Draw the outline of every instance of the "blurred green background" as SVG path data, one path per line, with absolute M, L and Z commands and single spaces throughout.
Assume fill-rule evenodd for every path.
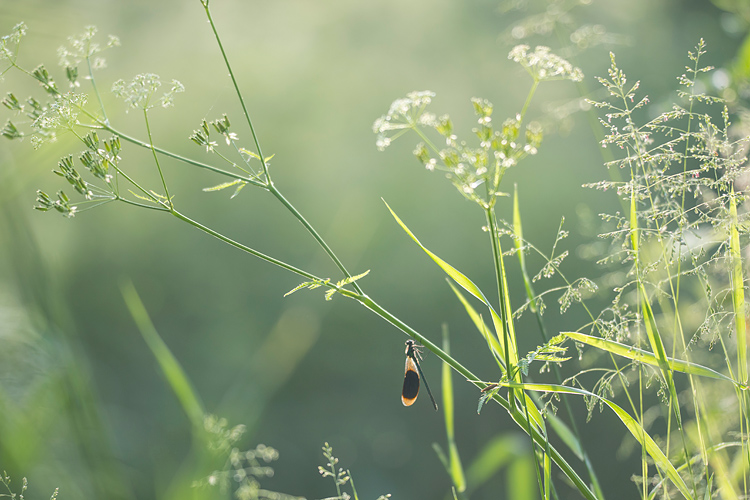
M 399 499 L 444 498 L 451 485 L 430 445 L 446 442 L 442 413 L 433 412 L 425 395 L 410 409 L 400 405 L 404 335 L 341 296 L 327 303 L 318 290 L 281 297 L 301 280 L 158 213 L 111 204 L 70 219 L 31 211 L 36 188 L 55 193 L 64 183 L 50 173 L 60 157 L 81 149 L 66 136 L 35 152 L 29 142 L 0 142 L 0 256 L 0 469 L 32 483 L 27 498 L 43 498 L 59 485 L 62 499 L 125 498 L 168 498 L 176 481 L 190 482 L 191 426 L 125 307 L 118 283 L 132 279 L 163 339 L 181 363 L 209 412 L 249 427 L 242 448 L 264 443 L 280 450 L 275 476 L 261 483 L 269 489 L 316 499 L 335 494 L 330 480 L 318 477 L 322 443 L 330 442 L 343 467 L 351 470 L 362 499 L 388 493 Z M 506 57 L 514 42 L 505 36 L 523 17 L 545 11 L 547 2 L 528 2 L 525 11 L 506 11 L 490 0 L 272 1 L 213 0 L 212 10 L 267 155 L 273 154 L 274 182 L 322 234 L 353 273 L 372 270 L 361 284 L 380 304 L 438 343 L 443 322 L 449 326 L 454 357 L 488 380 L 498 376 L 484 346 L 437 269 L 394 223 L 381 200 L 386 200 L 424 243 L 488 291 L 494 288 L 483 215 L 437 173 L 425 172 L 411 155 L 417 137 L 405 136 L 383 153 L 377 152 L 371 123 L 409 90 L 436 91 L 432 112 L 452 115 L 458 135 L 470 140 L 474 117 L 469 98 L 483 96 L 494 103 L 496 122 L 521 110 L 531 79 Z M 215 162 L 187 139 L 200 122 L 227 113 L 236 125 L 242 120 L 235 96 L 199 1 L 1 0 L 0 32 L 6 34 L 20 20 L 29 26 L 19 62 L 30 69 L 43 62 L 61 83 L 65 75 L 56 65 L 56 48 L 91 24 L 120 38 L 123 45 L 104 54 L 109 66 L 97 74 L 111 121 L 120 129 L 145 139 L 142 123 L 107 91 L 115 80 L 149 72 L 180 80 L 188 91 L 177 96 L 175 108 L 152 112 L 156 143 L 181 154 Z M 638 80 L 655 105 L 668 100 L 698 38 L 707 40 L 706 64 L 730 67 L 747 30 L 747 20 L 703 0 L 599 0 L 571 12 L 573 26 L 602 25 L 615 37 L 576 56 L 588 89 L 596 90 L 595 75 L 605 76 L 611 49 L 632 82 Z M 506 176 L 506 190 L 518 183 L 526 238 L 548 252 L 562 215 L 572 235 L 562 245 L 572 253 L 564 268 L 570 277 L 596 277 L 603 272 L 576 252 L 580 245 L 597 240 L 586 216 L 618 209 L 614 195 L 586 190 L 580 185 L 608 177 L 587 116 L 578 112 L 546 136 L 539 153 Z M 254 248 L 320 275 L 339 279 L 336 270 L 303 229 L 271 196 L 248 187 L 232 201 L 228 191 L 204 194 L 201 189 L 224 180 L 168 160 L 163 164 L 177 205 L 190 216 Z M 466 467 L 498 435 L 510 441 L 521 465 L 528 459 L 528 443 L 503 411 L 491 406 L 476 415 L 477 390 L 455 377 L 457 443 Z M 629 476 L 637 471 L 638 456 L 624 452 L 622 429 L 611 415 L 599 414 L 587 425 L 582 401 L 574 400 L 586 442 L 610 499 L 635 490 Z M 537 120 L 579 94 L 571 82 L 543 84 L 529 113 Z M 521 466 L 507 465 L 491 477 L 471 498 L 510 498 L 514 477 L 533 482 Z M 154 169 L 147 153 L 126 146 L 124 166 L 151 179 Z M 547 301 L 552 331 L 577 328 L 585 320 L 574 310 L 560 318 L 554 300 Z M 522 353 L 541 343 L 531 316 L 519 321 Z M 24 98 L 32 89 L 28 81 L 8 73 L 0 88 Z M 439 393 L 440 364 L 429 354 L 422 365 L 434 391 Z M 569 40 L 539 35 L 522 41 L 557 48 Z M 499 202 L 498 213 L 509 220 L 510 198 Z M 516 307 L 525 300 L 521 286 L 511 292 Z M 251 148 L 250 133 L 240 128 L 239 137 Z M 515 265 L 510 279 L 520 283 Z

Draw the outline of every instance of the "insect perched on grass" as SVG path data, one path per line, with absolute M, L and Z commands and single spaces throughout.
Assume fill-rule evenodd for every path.
M 402 393 L 402 403 L 406 406 L 411 406 L 416 400 L 419 392 L 420 376 L 424 381 L 425 386 L 435 409 L 437 411 L 438 407 L 432 394 L 419 364 L 421 357 L 421 346 L 415 343 L 412 339 L 406 341 L 406 356 L 405 375 Z

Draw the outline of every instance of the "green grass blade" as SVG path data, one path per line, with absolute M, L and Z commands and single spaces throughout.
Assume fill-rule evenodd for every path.
M 544 453 L 544 500 L 550 500 L 551 496 L 552 485 L 551 474 L 551 460 L 548 453 Z
M 457 446 L 455 441 L 454 420 L 454 401 L 451 368 L 447 363 L 442 363 L 442 391 L 443 407 L 448 445 L 448 463 L 449 473 L 456 490 L 460 493 L 466 491 L 466 479 Z M 446 354 L 450 354 L 450 344 L 448 334 L 447 326 L 443 325 L 443 349 Z
M 479 332 L 487 341 L 496 354 L 495 358 L 504 372 L 505 372 L 504 358 L 504 350 L 502 346 L 494 335 L 486 334 L 491 330 L 484 322 L 482 317 L 473 307 L 457 287 L 450 281 L 447 282 L 456 295 L 464 307 L 467 313 Z
M 655 319 L 650 303 L 646 294 L 645 286 L 640 281 L 638 283 L 641 295 L 641 304 L 645 329 L 649 343 L 655 355 L 658 367 L 660 368 L 665 381 L 670 387 L 670 392 L 672 392 L 672 380 L 671 373 L 663 343 Z
M 667 476 L 670 480 L 680 491 L 686 499 L 693 499 L 692 495 L 684 481 L 675 468 L 653 439 L 638 422 L 617 404 L 591 392 L 581 388 L 547 384 L 539 384 L 527 383 L 521 384 L 511 383 L 506 385 L 525 390 L 571 394 L 597 398 L 609 407 L 620 419 L 633 436 L 645 449 L 654 462 Z
M 414 234 L 395 213 L 385 201 L 386 206 L 396 221 L 401 227 L 420 248 L 428 254 L 446 273 L 450 277 L 463 288 L 480 300 L 486 303 L 487 302 L 484 295 L 478 287 L 468 278 L 439 257 L 424 246 Z
M 422 250 L 452 279 L 463 288 L 486 305 L 490 311 L 495 329 L 499 337 L 504 331 L 504 327 L 500 318 L 482 292 L 470 279 L 425 247 L 411 231 L 395 213 L 385 201 L 386 206 L 396 221 L 401 227 Z M 511 364 L 516 365 L 518 361 L 517 352 L 513 336 L 509 336 L 511 343 L 509 347 Z
M 518 455 L 520 450 L 529 450 L 528 441 L 522 437 L 522 434 L 505 434 L 496 436 L 487 441 L 477 456 L 468 468 L 466 474 L 472 490 L 476 490 L 497 473 L 501 469 L 506 465 L 513 461 Z
M 603 401 L 614 411 L 634 437 L 645 447 L 646 451 L 653 460 L 656 465 L 666 474 L 686 499 L 691 499 L 692 495 L 689 489 L 681 477 L 672 464 L 653 439 L 646 432 L 640 424 L 624 410 L 613 402 L 600 398 Z
M 579 460 L 584 461 L 584 450 L 578 438 L 568 426 L 552 411 L 546 413 L 546 417 L 545 418 L 548 425 L 568 448 L 574 453 Z
M 739 234 L 737 226 L 737 211 L 735 198 L 731 195 L 730 200 L 730 248 L 732 272 L 731 276 L 732 296 L 734 309 L 735 329 L 737 342 L 738 376 L 740 383 L 746 385 L 748 381 L 747 356 L 746 315 L 742 262 L 743 263 L 739 239 Z
M 525 288 L 527 296 L 529 300 L 529 308 L 536 315 L 537 309 L 534 299 L 534 291 L 532 286 L 532 282 L 526 270 L 525 253 L 522 249 L 523 243 L 523 231 L 520 214 L 519 201 L 517 186 L 514 186 L 513 215 L 513 226 L 515 235 L 514 242 L 516 248 Z
M 450 474 L 450 467 L 449 460 L 442 448 L 438 443 L 434 442 L 433 441 L 432 446 L 433 450 L 448 474 Z
M 738 81 L 743 81 L 750 78 L 750 33 L 748 33 L 742 43 L 732 64 L 732 73 Z
M 524 395 L 529 416 L 531 418 L 531 422 L 535 424 L 538 429 L 542 432 L 546 434 L 545 421 L 540 412 L 535 402 L 529 395 L 524 393 Z
M 577 332 L 563 332 L 564 335 L 574 340 L 635 361 L 653 366 L 660 367 L 659 361 L 655 355 L 649 352 L 630 346 L 613 341 Z M 710 368 L 694 363 L 667 357 L 666 362 L 670 370 L 689 374 L 723 380 L 738 385 L 733 379 Z
M 515 500 L 534 500 L 538 498 L 538 490 L 534 486 L 536 479 L 536 474 L 535 463 L 532 455 L 533 451 L 529 451 L 525 456 L 520 456 L 509 465 L 506 477 L 507 498 Z
M 712 485 L 713 481 L 713 475 L 710 475 L 708 479 L 706 489 L 704 495 L 704 500 L 711 500 L 713 487 Z
M 502 343 L 507 343 L 507 348 L 509 352 L 508 364 L 512 367 L 517 366 L 519 358 L 517 346 L 517 340 L 513 318 L 513 312 L 510 300 L 510 296 L 507 277 L 505 270 L 504 260 L 500 242 L 499 236 L 495 236 L 496 242 L 497 259 L 500 264 L 500 282 L 499 286 L 502 291 L 501 300 L 501 308 L 503 308 L 505 323 L 504 336 L 500 339 Z M 520 370 L 516 370 L 514 378 L 517 382 L 522 382 Z
M 354 484 L 354 481 L 351 474 L 349 470 L 347 470 L 347 474 L 349 478 L 349 482 L 351 486 L 354 500 L 359 500 L 358 494 L 356 488 Z
M 204 409 L 186 374 L 177 360 L 157 332 L 132 282 L 128 281 L 121 285 L 121 291 L 127 306 L 141 334 L 157 361 L 168 383 L 180 402 L 195 430 L 203 429 Z

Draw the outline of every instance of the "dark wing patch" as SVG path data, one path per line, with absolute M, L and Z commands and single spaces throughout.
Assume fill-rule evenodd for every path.
M 406 369 L 402 393 L 402 402 L 405 406 L 409 406 L 413 404 L 418 396 L 420 380 L 414 362 L 411 358 L 407 358 L 406 363 Z

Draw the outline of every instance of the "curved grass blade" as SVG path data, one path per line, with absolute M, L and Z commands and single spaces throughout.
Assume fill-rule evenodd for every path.
M 388 209 L 396 221 L 401 227 L 421 249 L 427 253 L 438 266 L 452 279 L 463 288 L 485 304 L 490 311 L 496 331 L 500 336 L 504 331 L 504 327 L 502 321 L 482 292 L 470 279 L 425 247 L 401 220 L 384 200 Z M 518 355 L 514 337 L 509 335 L 510 344 L 509 347 L 509 354 L 510 362 L 514 367 L 518 362 Z
M 495 351 L 495 359 L 505 374 L 504 355 L 504 351 L 503 347 L 494 335 L 489 334 L 489 328 L 484 322 L 481 316 L 466 299 L 466 297 L 449 281 L 449 285 L 459 299 L 482 336 L 486 339 L 490 348 Z M 529 408 L 529 414 L 537 428 L 541 431 L 544 429 L 543 417 L 534 401 L 526 394 L 526 401 Z M 561 438 L 565 439 L 561 434 Z
M 182 367 L 157 332 L 132 282 L 128 281 L 121 285 L 121 291 L 127 306 L 140 332 L 157 361 L 168 383 L 180 402 L 184 410 L 192 424 L 195 431 L 203 429 L 205 410 Z
M 630 346 L 613 341 L 577 332 L 563 332 L 562 334 L 574 340 L 635 361 L 653 366 L 660 367 L 659 361 L 655 355 L 649 352 Z M 670 370 L 689 374 L 727 381 L 742 388 L 741 384 L 729 377 L 704 366 L 694 363 L 667 357 L 666 362 Z
M 482 317 L 473 307 L 466 298 L 454 284 L 449 279 L 448 282 L 449 285 L 461 302 L 470 318 L 480 333 L 487 341 L 490 347 L 495 353 L 495 358 L 504 374 L 506 370 L 504 359 L 504 351 L 503 346 L 498 341 L 496 336 L 488 334 L 490 331 L 489 327 L 485 324 Z
M 598 399 L 608 406 L 620 419 L 633 436 L 645 449 L 654 462 L 667 476 L 670 480 L 679 490 L 686 499 L 693 499 L 692 494 L 684 481 L 675 468 L 653 439 L 638 422 L 617 404 L 587 390 L 578 388 L 551 384 L 515 383 L 506 383 L 502 385 L 514 386 L 520 389 L 537 391 L 579 395 Z

